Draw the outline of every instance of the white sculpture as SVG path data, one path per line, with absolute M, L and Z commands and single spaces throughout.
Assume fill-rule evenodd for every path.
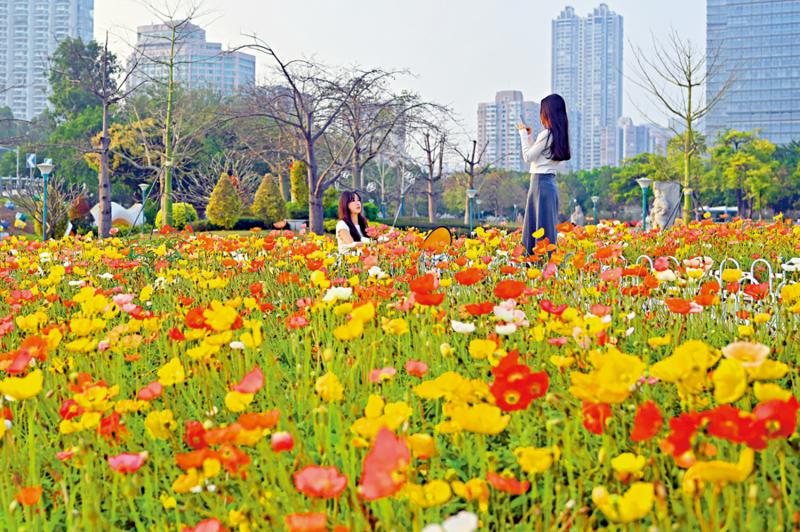
M 133 204 L 130 208 L 126 208 L 112 201 L 111 206 L 111 214 L 112 226 L 121 227 L 127 227 L 134 226 L 139 227 L 143 225 L 144 221 L 144 213 L 142 212 L 142 205 L 138 203 Z M 97 226 L 99 222 L 100 210 L 99 203 L 90 210 L 94 225 Z
M 652 186 L 654 191 L 654 198 L 649 221 L 651 227 L 662 229 L 667 229 L 673 224 L 680 210 L 679 204 L 681 197 L 681 186 L 678 182 L 654 181 Z

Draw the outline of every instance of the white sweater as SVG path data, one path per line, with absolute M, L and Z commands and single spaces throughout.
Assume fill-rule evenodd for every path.
M 566 165 L 564 161 L 553 161 L 546 156 L 550 142 L 550 129 L 545 129 L 539 133 L 535 141 L 532 144 L 531 137 L 525 129 L 519 130 L 521 139 L 523 160 L 531 164 L 530 171 L 533 174 L 557 174 L 564 173 Z
M 338 249 L 340 253 L 345 253 L 360 245 L 358 242 L 345 243 L 340 236 L 340 231 L 345 231 L 349 236 L 349 229 L 345 221 L 339 220 L 337 223 L 335 230 L 337 239 Z M 366 244 L 370 243 L 370 239 L 364 236 L 361 232 L 359 225 L 355 224 L 356 230 L 361 237 L 361 243 Z

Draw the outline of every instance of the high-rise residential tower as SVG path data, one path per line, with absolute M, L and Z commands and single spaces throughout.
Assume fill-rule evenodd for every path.
M 64 38 L 81 38 L 85 43 L 93 39 L 93 14 L 94 0 L 0 0 L 0 106 L 10 107 L 15 118 L 29 120 L 42 112 L 48 106 L 48 60 Z
M 706 133 L 711 138 L 726 128 L 749 131 L 760 129 L 762 136 L 780 145 L 800 139 L 800 48 L 797 44 L 800 40 L 800 0 L 707 0 L 707 50 L 710 57 L 716 57 L 718 69 L 709 71 L 710 76 L 706 96 L 707 101 L 716 97 L 731 78 L 732 83 L 719 102 L 706 117 Z
M 190 90 L 203 88 L 215 91 L 225 96 L 233 95 L 239 88 L 255 85 L 255 56 L 237 51 L 223 51 L 220 43 L 207 42 L 205 30 L 191 23 L 180 26 L 178 33 L 178 42 L 174 60 L 174 76 L 176 81 L 185 88 Z M 141 55 L 138 65 L 128 82 L 135 86 L 148 79 L 164 79 L 169 74 L 166 63 L 171 52 L 171 27 L 167 24 L 158 24 L 138 27 L 136 49 Z
M 529 101 L 524 101 L 522 91 L 497 91 L 494 102 L 478 104 L 478 139 L 479 149 L 486 147 L 483 161 L 497 168 L 518 171 L 528 171 L 529 165 L 523 161 L 520 141 L 517 129 L 517 125 L 521 120 L 533 130 L 534 137 L 541 129 L 539 117 L 539 104 Z
M 622 113 L 623 17 L 610 10 L 606 4 L 602 4 L 585 17 L 578 16 L 573 7 L 566 7 L 552 23 L 552 90 L 565 98 L 570 119 L 570 130 L 573 153 L 572 168 L 589 169 L 616 162 L 617 123 Z

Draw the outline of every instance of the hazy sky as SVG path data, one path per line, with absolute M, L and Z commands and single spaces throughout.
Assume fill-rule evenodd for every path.
M 206 28 L 209 40 L 232 46 L 249 42 L 245 35 L 255 33 L 285 58 L 312 57 L 328 64 L 408 69 L 415 75 L 402 81 L 398 87 L 413 89 L 429 100 L 449 105 L 460 115 L 467 131 L 475 130 L 477 102 L 493 100 L 496 90 L 521 89 L 526 99 L 538 101 L 550 92 L 551 22 L 566 5 L 572 5 L 582 17 L 600 4 L 598 0 L 572 0 L 568 2 L 552 0 L 205 0 L 198 23 Z M 705 37 L 705 0 L 608 0 L 609 7 L 624 17 L 626 71 L 632 58 L 628 41 L 649 50 L 652 34 L 663 36 L 672 28 L 704 48 Z M 108 32 L 112 46 L 119 55 L 127 56 L 135 36 L 135 26 L 157 21 L 139 0 L 95 0 L 95 31 L 98 41 Z M 653 108 L 645 104 L 643 93 L 626 80 L 623 111 L 637 122 L 643 119 L 631 99 L 653 116 Z M 256 75 L 260 80 L 269 74 L 269 61 L 259 56 Z M 165 0 L 148 0 L 157 5 L 164 5 Z

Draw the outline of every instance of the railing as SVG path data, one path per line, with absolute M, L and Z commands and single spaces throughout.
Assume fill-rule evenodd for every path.
M 32 178 L 28 176 L 10 176 L 8 177 L 0 176 L 0 195 L 10 196 L 20 189 L 29 187 L 32 184 L 43 181 L 37 177 Z

